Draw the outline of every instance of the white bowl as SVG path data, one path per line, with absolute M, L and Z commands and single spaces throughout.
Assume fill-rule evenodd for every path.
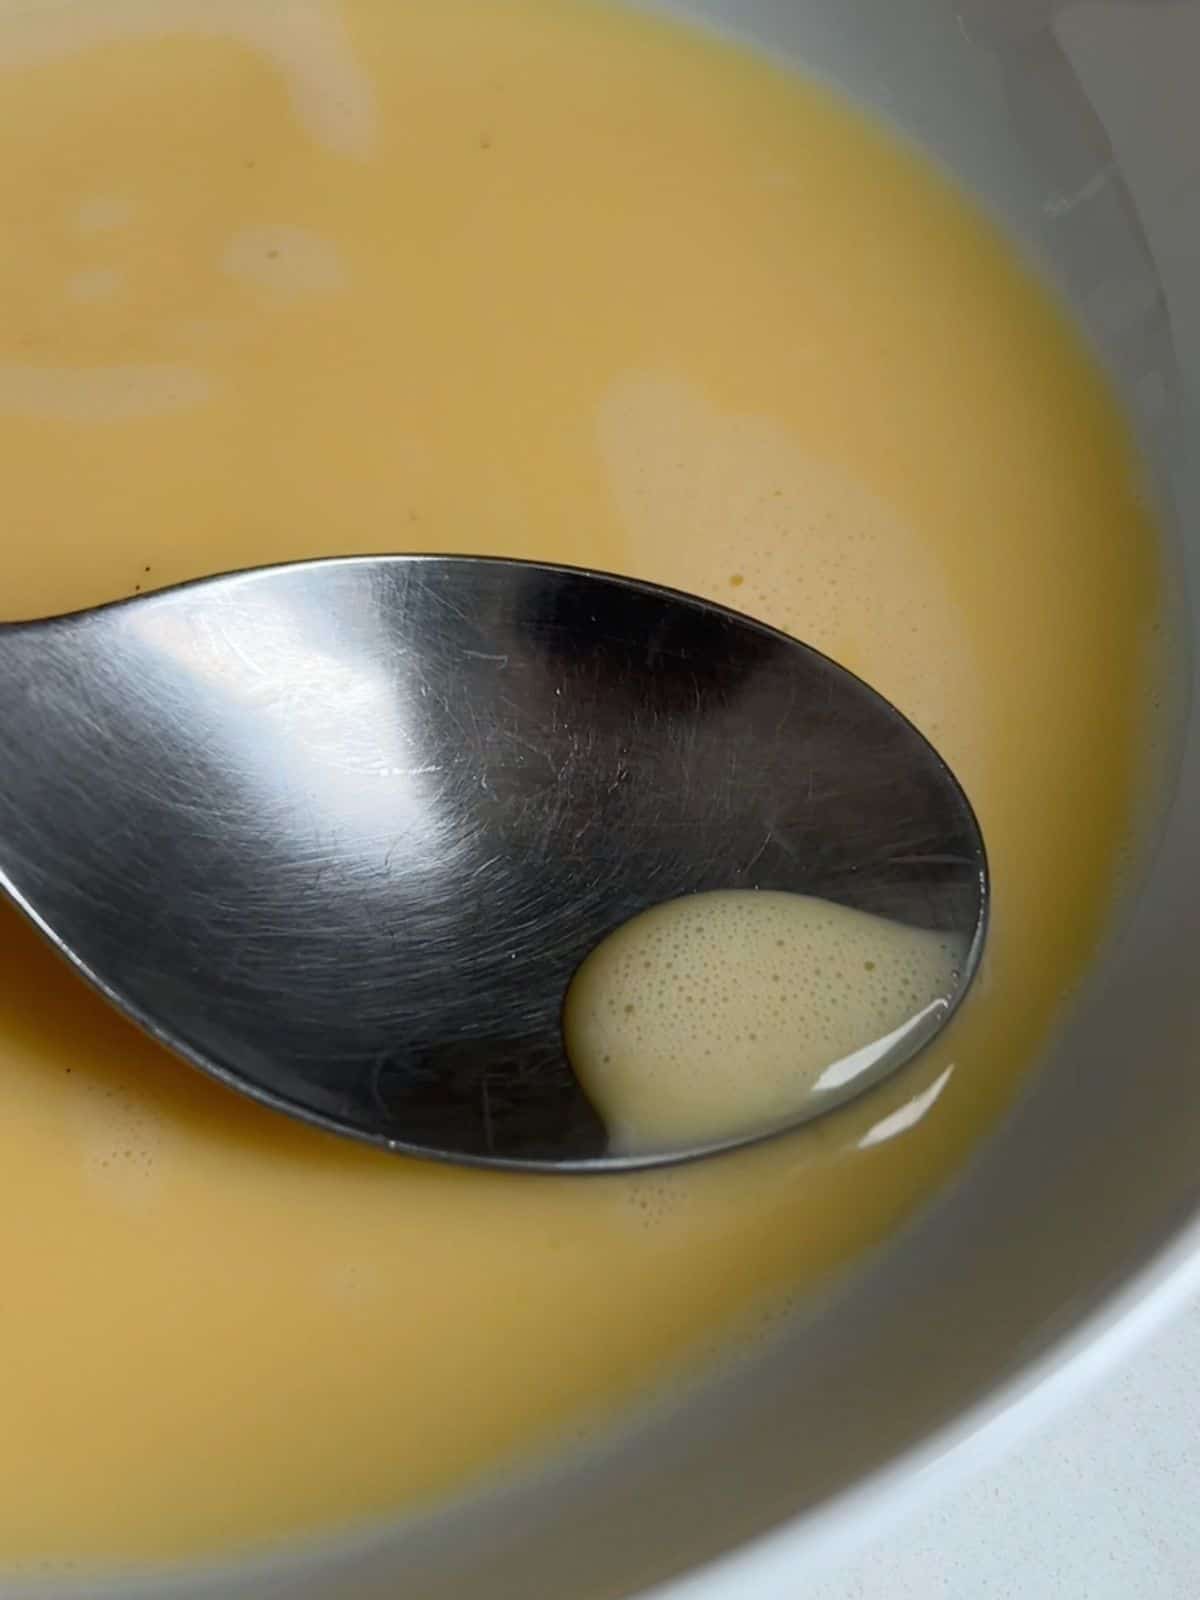
M 466 1600 L 599 1600 L 651 1591 L 663 1600 L 794 1597 L 817 1553 L 855 1541 L 1069 1394 L 1172 1304 L 1200 1260 L 1200 988 L 1193 973 L 1200 929 L 1200 744 L 1190 705 L 1175 800 L 1153 869 L 1105 966 L 1016 1109 L 958 1182 L 807 1326 L 795 1328 L 756 1363 L 589 1458 L 425 1522 L 298 1553 L 284 1562 L 113 1586 L 112 1595 L 290 1597 L 294 1600 Z M 1200 61 L 1200 6 L 1144 0 L 1104 6 L 1021 0 L 691 0 L 674 8 L 801 61 L 877 109 L 974 187 L 1062 286 L 1123 390 L 1178 537 L 1180 596 L 1200 557 L 1200 471 L 1196 412 L 1177 422 L 1177 380 L 1200 377 L 1200 101 L 1188 86 Z

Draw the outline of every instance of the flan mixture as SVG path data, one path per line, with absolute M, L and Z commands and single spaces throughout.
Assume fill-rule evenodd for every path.
M 1054 300 L 972 203 L 928 163 L 830 91 L 727 42 L 588 0 L 0 0 L 0 483 L 0 617 L 54 613 L 235 566 L 330 554 L 411 549 L 500 553 L 608 568 L 716 598 L 803 638 L 866 678 L 935 741 L 971 796 L 990 850 L 994 911 L 983 972 L 948 1031 L 911 1066 L 861 1101 L 771 1145 L 651 1178 L 531 1179 L 402 1162 L 287 1122 L 175 1063 L 80 985 L 12 911 L 0 909 L 0 1571 L 69 1563 L 87 1569 L 204 1558 L 418 1510 L 622 1417 L 724 1350 L 742 1349 L 767 1308 L 809 1294 L 882 1241 L 953 1173 L 1012 1097 L 1105 931 L 1144 780 L 1161 554 L 1125 423 L 1103 377 Z
M 968 950 L 962 935 L 936 933 L 801 893 L 729 889 L 696 894 L 654 905 L 609 934 L 581 965 L 566 993 L 563 1018 L 567 1059 L 608 1131 L 610 1150 L 626 1152 L 680 1150 L 781 1128 L 810 1114 L 837 1089 L 856 1083 L 920 1024 L 945 1014 L 963 976 Z

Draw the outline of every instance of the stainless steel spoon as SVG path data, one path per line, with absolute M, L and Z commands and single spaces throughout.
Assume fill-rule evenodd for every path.
M 400 556 L 314 562 L 213 578 L 77 614 L 0 628 L 0 884 L 83 975 L 160 1041 L 235 1088 L 313 1123 L 399 1151 L 496 1166 L 580 1170 L 651 1165 L 747 1141 L 745 1131 L 701 1150 L 607 1154 L 605 1129 L 577 1085 L 562 1050 L 559 1013 L 572 972 L 603 935 L 650 903 L 725 886 L 797 890 L 963 937 L 970 947 L 957 993 L 840 1092 L 798 1113 L 797 1122 L 862 1089 L 909 1058 L 947 1018 L 974 974 L 988 905 L 984 844 L 967 800 L 950 772 L 914 727 L 861 681 L 805 646 L 726 609 L 631 580 L 506 560 Z

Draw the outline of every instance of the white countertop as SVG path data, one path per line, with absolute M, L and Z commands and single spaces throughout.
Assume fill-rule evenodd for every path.
M 1198 1295 L 1118 1369 L 1003 1463 L 955 1488 L 858 1555 L 797 1586 L 799 1600 L 1045 1600 L 1196 1600 L 1200 1593 L 1200 1300 Z

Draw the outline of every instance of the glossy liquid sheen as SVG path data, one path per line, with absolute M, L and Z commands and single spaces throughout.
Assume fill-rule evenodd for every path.
M 1112 896 L 1138 789 L 1159 562 L 1122 422 L 1105 387 L 1054 305 L 961 195 L 846 105 L 757 59 L 659 22 L 553 1 L 0 0 L 0 481 L 4 484 L 0 604 L 10 618 L 70 608 L 231 566 L 342 552 L 412 548 L 519 554 L 614 568 L 729 601 L 824 648 L 893 699 L 940 747 L 973 797 L 991 853 L 995 910 L 985 967 L 962 1012 L 933 1050 L 862 1103 L 767 1148 L 647 1180 L 533 1181 L 389 1160 L 255 1108 L 166 1057 L 79 986 L 12 913 L 0 921 L 0 1296 L 0 1566 L 182 1559 L 412 1509 L 612 1416 L 710 1351 L 741 1349 L 768 1310 L 879 1244 L 952 1171 L 1006 1104 L 1095 948 Z

